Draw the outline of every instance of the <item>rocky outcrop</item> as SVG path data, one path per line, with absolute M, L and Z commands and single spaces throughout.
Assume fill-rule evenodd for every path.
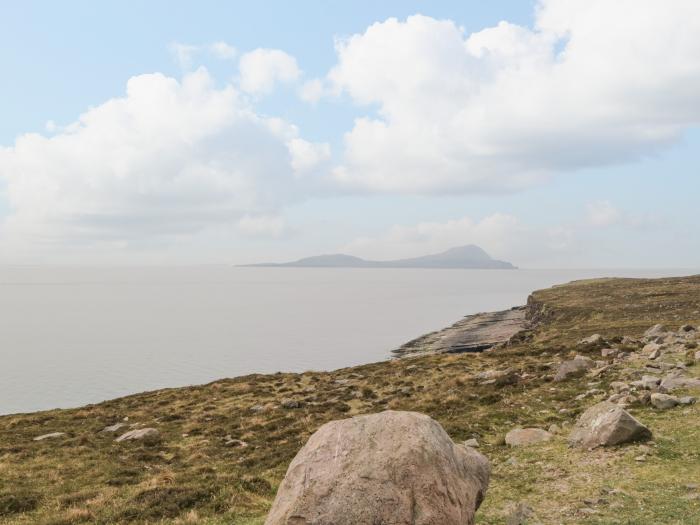
M 427 416 L 412 412 L 385 411 L 380 413 L 331 422 L 324 425 L 313 435 L 291 463 L 266 520 L 266 525 L 298 524 L 320 525 L 345 524 L 469 525 L 474 523 L 474 514 L 484 497 L 490 476 L 490 466 L 486 458 L 473 449 L 454 443 L 438 423 Z
M 651 438 L 651 431 L 621 407 L 608 401 L 604 401 L 587 409 L 578 420 L 569 438 L 569 445 L 585 448 L 594 448 L 600 446 L 611 446 L 628 442 L 647 440 Z
M 525 307 L 518 307 L 513 309 L 496 312 L 481 313 L 468 316 L 448 328 L 422 336 L 409 342 L 392 352 L 396 356 L 401 357 L 435 353 L 453 353 L 480 352 L 506 342 L 512 337 L 523 330 L 528 326 Z

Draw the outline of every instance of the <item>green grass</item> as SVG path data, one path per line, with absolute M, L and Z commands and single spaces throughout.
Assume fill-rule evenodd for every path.
M 578 351 L 596 357 L 599 351 L 575 349 L 575 341 L 597 332 L 611 338 L 639 334 L 658 321 L 676 327 L 683 323 L 700 324 L 700 277 L 678 279 L 584 281 L 532 294 L 529 313 L 541 323 L 518 344 L 485 354 L 442 355 L 383 362 L 324 373 L 257 375 L 222 380 L 206 385 L 144 393 L 81 408 L 0 417 L 0 524 L 137 523 L 261 524 L 289 462 L 311 434 L 326 421 L 392 408 L 425 412 L 440 422 L 455 441 L 476 437 L 494 465 L 493 479 L 477 523 L 502 524 L 510 506 L 519 501 L 528 502 L 542 523 L 697 523 L 700 503 L 684 485 L 700 479 L 700 414 L 698 405 L 661 412 L 639 405 L 631 410 L 654 431 L 656 444 L 645 462 L 635 461 L 640 445 L 585 452 L 570 449 L 565 445 L 566 431 L 578 414 L 597 399 L 574 400 L 594 380 L 601 388 L 630 372 L 614 367 L 599 379 L 583 378 L 561 383 L 551 383 L 551 365 Z M 551 443 L 524 449 L 510 449 L 503 444 L 503 435 L 515 425 L 549 427 L 553 422 L 565 428 Z M 161 437 L 147 442 L 114 443 L 115 435 L 99 431 L 128 417 L 128 424 L 157 427 Z M 484 385 L 474 377 L 479 371 L 512 368 L 528 376 L 515 386 Z M 65 437 L 34 443 L 33 437 L 55 431 L 68 433 Z M 279 406 L 284 397 L 300 401 L 301 409 L 284 409 Z M 247 442 L 245 447 L 226 445 L 229 437 Z M 700 376 L 700 365 L 689 370 Z

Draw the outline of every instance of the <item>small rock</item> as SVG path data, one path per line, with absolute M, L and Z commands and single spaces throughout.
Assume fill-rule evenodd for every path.
M 239 439 L 233 438 L 229 435 L 228 434 L 225 438 L 224 444 L 227 446 L 244 448 L 248 446 L 248 443 L 244 441 Z
M 688 324 L 685 324 L 680 327 L 679 332 L 682 333 L 686 333 L 693 332 L 697 331 L 697 328 L 693 326 Z
M 67 435 L 63 432 L 51 432 L 53 433 L 49 433 L 33 438 L 33 441 L 42 441 L 47 439 L 51 439 Z
M 616 349 L 612 348 L 605 348 L 601 350 L 601 356 L 604 357 L 614 357 L 620 352 Z
M 659 393 L 652 393 L 650 399 L 651 405 L 658 409 L 664 410 L 672 408 L 679 404 L 679 400 L 675 397 L 667 394 Z
M 548 441 L 553 438 L 552 434 L 542 429 L 536 428 L 516 428 L 506 434 L 505 439 L 506 444 L 512 447 L 525 446 Z
M 610 383 L 610 386 L 614 392 L 619 393 L 625 392 L 630 390 L 630 386 L 627 383 L 619 381 L 614 381 Z
M 577 344 L 583 346 L 588 345 L 593 345 L 601 343 L 605 340 L 604 339 L 600 334 L 594 334 L 586 338 L 582 339 Z
M 300 408 L 300 404 L 299 401 L 291 399 L 283 399 L 281 402 L 281 407 L 287 409 L 295 409 Z
M 159 435 L 159 431 L 154 428 L 144 428 L 132 430 L 118 437 L 115 441 L 119 442 L 131 440 L 140 440 L 146 438 L 150 438 L 155 437 Z
M 463 442 L 463 445 L 468 447 L 477 448 L 479 447 L 479 444 L 477 440 L 478 439 L 472 438 Z
M 660 345 L 656 343 L 652 342 L 645 345 L 642 349 L 642 353 L 646 355 L 649 355 L 659 350 L 660 350 Z
M 105 427 L 101 432 L 107 433 L 111 432 L 115 432 L 121 428 L 125 427 L 127 425 L 123 423 L 117 423 L 110 426 Z
M 650 390 L 658 386 L 661 381 L 661 379 L 657 377 L 649 375 L 643 375 L 642 380 L 632 382 L 632 386 L 635 386 L 644 389 Z
M 563 381 L 570 378 L 582 376 L 585 372 L 594 367 L 594 363 L 591 359 L 581 356 L 577 356 L 572 360 L 565 361 L 560 364 L 556 374 L 554 377 L 554 381 Z
M 569 445 L 585 448 L 594 448 L 600 446 L 610 446 L 628 442 L 646 440 L 651 438 L 651 431 L 618 405 L 604 401 L 587 409 L 578 420 L 569 438 Z
M 657 324 L 645 331 L 644 336 L 645 338 L 649 338 L 661 335 L 667 332 L 667 330 L 665 326 L 661 324 Z
M 650 360 L 654 360 L 661 356 L 661 352 L 660 348 L 657 348 L 651 352 L 648 357 Z
M 548 432 L 552 434 L 556 434 L 561 430 L 559 426 L 557 424 L 553 424 L 548 428 Z
M 682 405 L 691 405 L 695 403 L 696 402 L 696 398 L 691 396 L 683 396 L 678 399 L 678 403 Z

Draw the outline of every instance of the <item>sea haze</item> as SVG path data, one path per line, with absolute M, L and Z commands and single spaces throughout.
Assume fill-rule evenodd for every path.
M 326 370 L 389 358 L 389 351 L 416 336 L 443 327 L 468 314 L 523 305 L 530 291 L 571 280 L 599 276 L 628 276 L 651 277 L 689 274 L 689 270 L 481 270 L 341 268 L 236 268 L 219 266 L 175 268 L 65 268 L 31 267 L 0 268 L 0 410 L 2 414 L 81 405 L 146 390 L 193 384 L 255 372 Z

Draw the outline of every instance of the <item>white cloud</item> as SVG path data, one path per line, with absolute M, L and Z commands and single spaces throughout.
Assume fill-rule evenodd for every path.
M 274 88 L 276 83 L 290 83 L 296 81 L 301 73 L 297 65 L 296 59 L 283 51 L 275 49 L 259 49 L 246 53 L 241 57 L 239 65 L 241 89 L 246 92 L 259 95 L 270 93 Z
M 507 191 L 529 186 L 555 174 L 581 168 L 635 160 L 676 141 L 686 128 L 700 121 L 700 2 L 689 0 L 662 2 L 655 0 L 542 0 L 537 10 L 534 30 L 504 22 L 468 36 L 453 22 L 416 15 L 402 22 L 391 18 L 337 43 L 338 62 L 326 78 L 336 93 L 347 92 L 358 105 L 369 105 L 378 112 L 358 119 L 345 137 L 344 161 L 335 170 L 336 179 L 346 186 L 378 191 L 406 192 Z
M 322 80 L 318 79 L 312 79 L 303 84 L 299 91 L 299 95 L 302 100 L 314 104 L 318 102 L 325 94 L 325 88 Z
M 236 48 L 223 41 L 219 41 L 212 44 L 208 46 L 211 53 L 218 58 L 224 60 L 231 60 L 237 56 L 237 52 Z
M 634 214 L 621 210 L 607 200 L 601 200 L 586 204 L 586 220 L 589 225 L 599 228 L 607 228 L 615 226 L 630 228 L 645 229 L 651 228 L 662 223 L 663 219 L 651 213 L 639 214 Z
M 206 53 L 220 60 L 233 60 L 237 55 L 237 49 L 224 41 L 219 41 L 206 45 L 193 45 L 176 42 L 172 42 L 169 47 L 172 55 L 181 69 L 188 71 L 193 68 L 195 56 Z
M 172 42 L 169 47 L 172 54 L 180 68 L 184 70 L 188 70 L 192 68 L 194 54 L 195 55 L 200 47 L 192 45 L 175 42 Z
M 255 230 L 279 231 L 282 227 L 278 219 L 259 218 L 274 215 L 280 207 L 309 193 L 299 186 L 312 180 L 313 168 L 328 154 L 328 146 L 302 141 L 295 127 L 281 120 L 258 116 L 231 85 L 218 89 L 205 69 L 200 69 L 177 80 L 157 73 L 130 78 L 125 97 L 112 99 L 82 114 L 79 120 L 49 137 L 31 133 L 18 137 L 14 146 L 0 149 L 0 179 L 5 181 L 11 212 L 0 232 L 5 250 L 11 241 L 45 247 L 60 244 L 101 242 L 108 243 L 150 242 L 156 239 L 192 235 L 203 229 L 236 223 L 248 234 Z

